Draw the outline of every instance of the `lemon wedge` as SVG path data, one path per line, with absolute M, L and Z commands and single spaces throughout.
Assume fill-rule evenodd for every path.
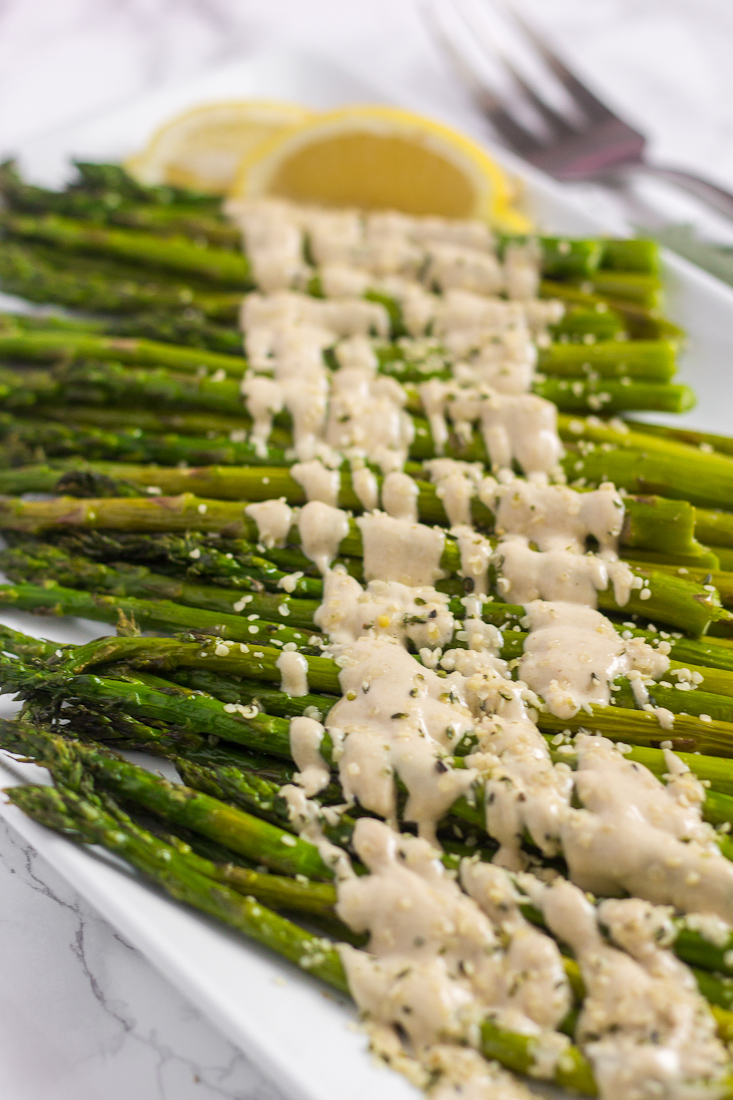
M 474 140 L 428 118 L 397 108 L 378 105 L 349 107 L 325 113 L 264 140 L 244 154 L 230 196 L 233 200 L 250 197 L 273 196 L 300 202 L 377 209 L 392 209 L 415 215 L 436 215 L 452 218 L 476 218 L 515 228 L 526 228 L 529 224 L 522 214 L 512 208 L 514 189 L 509 177 Z
M 185 112 L 158 129 L 142 152 L 129 159 L 126 166 L 134 177 L 144 184 L 166 184 L 214 193 L 225 193 L 231 185 L 242 157 L 263 141 L 313 117 L 312 112 L 302 106 L 285 102 L 255 101 L 232 101 L 213 103 Z

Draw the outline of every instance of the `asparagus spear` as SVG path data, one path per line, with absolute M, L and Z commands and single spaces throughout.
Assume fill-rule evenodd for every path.
M 181 234 L 199 239 L 205 237 L 209 243 L 232 248 L 239 247 L 241 235 L 237 229 L 224 221 L 215 201 L 192 192 L 183 192 L 168 188 L 158 188 L 160 194 L 168 193 L 165 200 L 150 198 L 149 190 L 135 184 L 131 177 L 117 174 L 115 178 L 101 178 L 96 174 L 95 184 L 91 186 L 83 178 L 60 192 L 33 186 L 24 181 L 14 164 L 6 161 L 0 168 L 0 192 L 8 208 L 18 212 L 37 214 L 54 213 L 103 224 L 119 225 L 156 232 L 161 235 Z
M 190 468 L 125 463 L 97 462 L 88 465 L 69 458 L 65 461 L 0 470 L 0 493 L 57 492 L 80 496 L 95 496 L 94 485 L 104 486 L 105 492 L 99 496 L 168 495 L 190 492 L 205 498 L 249 502 L 283 498 L 293 505 L 306 504 L 307 497 L 303 487 L 286 466 L 201 466 Z M 672 556 L 698 557 L 704 549 L 694 538 L 697 515 L 689 504 L 658 497 L 627 498 L 624 503 L 624 523 L 620 539 L 622 545 Z M 421 469 L 410 464 L 410 470 L 416 473 L 418 514 L 421 522 L 448 525 L 448 518 L 435 486 L 419 477 Z M 350 470 L 341 470 L 339 480 L 338 506 L 356 512 L 363 512 L 363 506 L 353 488 Z M 491 529 L 495 520 L 489 508 L 476 495 L 471 502 L 472 519 L 480 527 Z M 377 475 L 377 485 L 381 488 L 382 478 Z
M 78 842 L 101 845 L 124 859 L 165 889 L 171 896 L 220 920 L 261 943 L 343 992 L 349 992 L 337 950 L 266 907 L 255 896 L 247 897 L 211 875 L 209 861 L 203 860 L 179 845 L 168 844 L 138 827 L 125 815 L 110 812 L 110 802 L 102 803 L 81 797 L 72 789 L 26 786 L 15 786 L 4 791 L 12 802 L 34 819 Z M 295 895 L 298 884 L 293 882 L 287 889 Z M 298 892 L 303 897 L 308 891 L 304 889 Z
M 287 621 L 290 626 L 314 630 L 313 617 L 318 604 L 313 600 L 302 600 L 285 593 L 253 592 L 243 598 L 240 591 L 193 583 L 163 574 L 152 573 L 147 567 L 119 562 L 112 567 L 80 557 L 73 557 L 50 545 L 38 544 L 31 549 L 19 546 L 0 551 L 0 566 L 12 580 L 42 581 L 50 579 L 64 586 L 143 599 L 150 598 L 172 601 L 214 612 L 223 612 L 229 619 L 233 610 L 246 610 L 248 622 L 263 619 L 270 622 Z
M 40 412 L 44 418 L 66 424 L 91 426 L 115 430 L 122 428 L 158 434 L 174 431 L 193 436 L 218 437 L 229 440 L 233 432 L 235 441 L 246 437 L 247 420 L 240 415 L 230 415 L 199 411 L 158 409 L 126 406 L 114 408 L 82 404 L 72 407 L 57 407 L 46 405 Z M 286 447 L 291 445 L 290 434 L 275 426 L 269 441 L 270 445 Z
M 313 571 L 313 565 L 302 554 L 303 561 L 295 561 L 300 551 L 267 549 L 268 558 L 254 544 L 243 539 L 222 539 L 218 535 L 208 536 L 198 533 L 145 535 L 107 531 L 81 531 L 53 535 L 53 544 L 72 554 L 83 554 L 97 561 L 108 562 L 120 561 L 149 563 L 179 569 L 192 579 L 201 578 L 221 586 L 260 592 L 266 589 L 322 600 L 323 586 L 321 577 L 299 576 L 292 571 L 304 563 Z M 14 538 L 24 538 L 8 532 L 11 543 Z M 288 568 L 282 569 L 275 562 L 275 558 Z
M 221 355 L 203 350 L 198 350 L 142 339 L 126 338 L 71 331 L 37 332 L 21 332 L 0 333 L 0 360 L 44 362 L 68 361 L 74 359 L 113 359 L 122 363 L 168 367 L 176 371 L 195 374 L 202 370 L 223 371 L 228 376 L 240 379 L 247 364 L 243 357 Z
M 52 579 L 54 570 L 41 566 L 40 575 L 47 578 L 42 584 L 19 583 L 12 586 L 0 586 L 0 604 L 57 615 L 69 614 L 115 622 L 119 611 L 150 628 L 166 630 L 193 629 L 242 642 L 254 635 L 265 641 L 272 636 L 284 643 L 310 644 L 305 633 L 281 623 L 277 626 L 262 619 L 245 619 L 224 611 L 206 610 L 221 600 L 219 592 L 205 592 L 205 586 L 185 586 L 186 598 L 194 602 L 198 612 L 195 616 L 184 605 L 167 599 L 148 600 L 131 596 L 105 596 L 63 586 Z M 730 613 L 718 605 L 717 594 L 674 575 L 637 570 L 637 575 L 648 581 L 648 587 L 635 590 L 621 609 L 632 614 L 652 615 L 660 621 L 695 634 L 703 633 L 713 625 L 724 632 L 729 632 Z M 504 610 L 503 605 L 484 605 L 483 617 L 506 623 L 507 616 L 522 618 L 521 609 Z M 262 610 L 276 618 L 288 618 L 289 609 L 284 597 L 273 609 L 264 594 L 258 598 Z M 599 593 L 599 605 L 605 609 L 619 609 L 613 589 Z M 118 591 L 125 591 L 123 574 L 109 575 L 109 583 Z M 230 595 L 232 608 L 237 604 L 246 611 L 248 598 L 235 592 Z M 296 608 L 307 616 L 306 602 L 294 601 Z M 23 556 L 16 549 L 7 553 L 8 561 L 14 555 L 16 562 Z M 454 611 L 462 617 L 464 610 L 458 603 Z M 149 583 L 155 589 L 157 582 L 154 574 Z M 129 580 L 133 586 L 137 580 L 133 572 Z M 644 591 L 651 592 L 649 599 L 641 598 Z M 316 641 L 321 641 L 316 631 L 312 631 Z M 170 588 L 170 581 L 160 581 Z M 139 577 L 140 585 L 148 583 Z M 315 612 L 315 601 L 309 613 Z
M 164 407 L 201 409 L 231 415 L 241 414 L 240 431 L 247 423 L 238 383 L 217 375 L 196 377 L 186 373 L 178 373 L 159 368 L 148 369 L 127 367 L 111 362 L 103 363 L 73 362 L 50 372 L 16 374 L 14 380 L 28 392 L 28 405 L 32 396 L 37 405 L 61 399 L 72 404 L 78 403 L 105 404 L 116 401 L 162 403 Z
M 171 432 L 163 435 L 144 433 L 137 428 L 109 430 L 81 424 L 72 426 L 47 420 L 9 417 L 1 424 L 0 467 L 13 467 L 51 459 L 78 457 L 93 461 L 98 459 L 136 463 L 151 463 L 173 466 L 181 464 L 194 466 L 225 465 L 230 466 L 287 465 L 284 450 L 270 446 L 265 455 L 249 442 L 191 436 Z
M 300 873 L 317 880 L 330 880 L 333 876 L 332 869 L 323 862 L 315 846 L 280 828 L 204 794 L 168 781 L 100 746 L 73 742 L 22 722 L 4 720 L 0 725 L 0 742 L 6 750 L 31 756 L 48 769 L 57 781 L 78 790 L 84 772 L 93 776 L 94 781 L 117 797 L 140 805 L 153 814 L 201 833 L 235 851 L 282 874 Z
M 64 672 L 48 676 L 6 659 L 0 663 L 7 684 L 29 695 L 39 692 L 56 697 L 68 695 L 96 705 L 124 705 L 133 716 L 171 723 L 185 731 L 211 734 L 258 751 L 264 750 L 285 759 L 291 758 L 287 721 L 261 714 L 245 717 L 230 705 L 195 693 L 182 698 L 162 692 L 158 680 L 127 683 L 81 672 L 97 664 L 122 660 L 132 666 L 154 668 L 161 671 L 171 667 L 204 667 L 212 672 L 234 673 L 251 679 L 271 681 L 281 678 L 277 666 L 278 650 L 265 646 L 238 647 L 219 643 L 200 646 L 172 639 L 102 639 L 73 654 L 69 668 L 80 673 L 70 680 Z M 723 756 L 733 755 L 733 724 L 721 719 L 706 720 L 678 713 L 667 736 L 674 749 Z M 643 746 L 655 746 L 661 738 L 657 714 L 614 706 L 610 708 L 593 708 L 592 725 L 611 739 Z M 310 688 L 339 695 L 338 666 L 328 658 L 306 655 Z M 542 732 L 556 733 L 589 725 L 587 713 L 563 721 L 542 711 L 537 719 Z M 331 760 L 331 741 L 326 732 L 321 748 L 325 759 Z M 468 737 L 457 751 L 462 755 L 472 751 L 473 739 Z M 327 710 L 330 702 L 324 699 L 322 710 Z M 681 691 L 671 697 L 682 699 Z
M 76 363 L 53 373 L 54 393 L 50 394 L 49 379 L 39 375 L 39 383 L 43 388 L 36 400 L 53 400 L 57 394 L 72 403 L 97 403 L 137 401 L 163 402 L 173 408 L 198 408 L 229 415 L 244 414 L 239 384 L 216 375 L 193 380 L 188 375 L 162 369 L 147 370 L 110 363 Z M 539 376 L 533 386 L 533 392 L 550 401 L 566 412 L 645 410 L 681 412 L 694 406 L 694 394 L 688 386 L 659 382 L 602 380 L 596 381 Z M 422 413 L 422 404 L 418 391 L 406 386 L 408 410 L 419 418 Z M 276 423 L 287 427 L 290 418 L 284 413 L 276 416 Z
M 167 278 L 164 272 L 152 272 L 123 263 L 103 263 L 80 256 L 66 258 L 45 246 L 6 240 L 0 253 L 0 285 L 4 291 L 34 301 L 118 315 L 141 314 L 170 321 L 173 311 L 191 318 L 234 325 L 242 295 L 225 292 L 202 291 L 196 280 Z
M 622 316 L 630 334 L 634 338 L 649 339 L 668 338 L 678 340 L 684 337 L 684 331 L 661 315 L 658 308 L 645 306 L 628 298 L 602 294 L 591 288 L 544 278 L 540 285 L 540 297 L 558 299 L 564 303 L 589 309 L 601 307 L 610 308 Z
M 569 452 L 564 466 L 570 478 L 583 477 L 588 483 L 608 477 L 618 486 L 633 492 L 657 492 L 664 496 L 684 498 L 697 505 L 713 507 L 733 506 L 733 463 L 727 455 L 709 453 L 687 443 L 637 430 L 638 426 L 628 429 L 619 422 L 606 423 L 593 418 L 584 419 L 561 414 L 558 419 L 558 427 L 562 438 L 569 444 L 580 443 L 583 448 Z
M 615 271 L 610 269 L 604 271 L 600 270 L 587 279 L 570 279 L 586 293 L 599 295 L 608 300 L 628 302 L 652 310 L 662 305 L 662 290 L 661 281 L 658 275 L 640 272 Z
M 348 992 L 348 986 L 338 952 L 328 941 L 316 937 L 267 909 L 260 903 L 244 898 L 224 885 L 216 885 L 193 864 L 187 854 L 137 829 L 123 828 L 118 814 L 114 816 L 65 789 L 54 791 L 48 788 L 15 787 L 6 792 L 13 802 L 38 821 L 83 842 L 101 844 L 127 860 L 176 898 L 221 920 L 287 958 L 304 970 L 323 980 L 341 992 Z M 490 1019 L 481 1024 L 481 1050 L 485 1055 L 520 1073 L 532 1072 L 540 1056 L 537 1039 L 497 1027 Z M 579 1049 L 569 1046 L 554 1072 L 555 1083 L 592 1095 L 596 1090 L 590 1066 Z
M 556 323 L 549 326 L 549 330 L 554 340 L 561 343 L 574 342 L 589 344 L 598 341 L 621 339 L 628 339 L 630 335 L 627 330 L 622 316 L 602 303 L 592 308 L 581 306 L 572 306 L 566 307 L 563 317 Z
M 591 345 L 555 343 L 546 348 L 540 348 L 538 355 L 538 368 L 543 373 L 565 377 L 581 378 L 585 375 L 595 374 L 602 378 L 625 378 L 657 382 L 670 382 L 676 372 L 676 347 L 672 341 L 616 341 L 610 340 Z
M 251 285 L 250 266 L 245 257 L 225 250 L 199 246 L 180 237 L 172 240 L 158 238 L 146 233 L 123 229 L 112 229 L 88 225 L 72 219 L 51 214 L 38 217 L 4 212 L 0 221 L 2 228 L 11 236 L 46 242 L 65 252 L 100 254 L 138 263 L 144 266 L 182 273 L 220 285 L 245 289 Z
M 176 651 L 170 647 L 155 660 L 153 645 L 147 644 L 148 661 L 138 639 L 111 640 L 91 644 L 76 652 L 68 661 L 75 671 L 85 669 L 100 661 L 126 657 L 133 664 L 167 668 L 167 675 L 177 683 L 214 696 L 225 702 L 253 704 L 269 714 L 291 717 L 314 709 L 323 718 L 336 700 L 334 696 L 315 695 L 293 698 L 283 692 L 263 685 L 261 681 L 224 676 L 217 670 L 224 664 L 233 671 L 238 667 L 241 674 L 246 676 L 250 670 L 250 655 L 236 653 L 218 662 L 214 654 L 204 659 L 203 651 L 184 653 L 180 643 Z M 715 757 L 683 753 L 679 755 L 693 773 L 713 787 L 703 810 L 707 820 L 717 823 L 733 820 L 733 783 L 727 763 Z M 663 752 L 655 748 L 637 747 L 630 750 L 629 759 L 638 760 L 660 777 L 667 773 L 667 764 Z M 255 673 L 273 679 L 277 676 L 274 653 L 268 653 Z M 139 741 L 140 735 L 136 727 L 130 732 L 117 729 L 117 734 Z M 552 754 L 560 762 L 573 762 L 564 750 Z M 172 666 L 176 659 L 195 667 L 184 668 Z M 726 700 L 720 700 L 726 715 L 730 714 L 730 703 Z M 173 740 L 168 747 L 178 756 L 179 744 Z M 684 705 L 689 708 L 690 693 L 684 693 Z M 289 776 L 280 776 L 280 782 L 290 781 Z M 193 786 L 198 786 L 184 775 L 184 780 Z M 234 761 L 234 768 L 241 771 L 239 762 Z M 668 700 L 675 704 L 673 692 Z M 678 709 L 681 695 L 675 700 Z M 695 713 L 703 711 L 701 703 Z M 210 760 L 204 758 L 203 763 L 210 764 Z M 325 662 L 318 658 L 321 668 Z M 697 704 L 697 695 L 691 697 Z
M 658 274 L 660 267 L 659 245 L 656 241 L 637 238 L 629 239 L 608 239 L 603 242 L 603 249 L 600 264 L 601 269 L 614 270 L 633 271 L 650 274 Z
M 719 434 L 699 431 L 694 429 L 673 427 L 664 425 L 656 425 L 630 420 L 629 425 L 630 429 L 641 434 L 685 444 L 700 449 L 703 453 L 707 453 L 711 450 L 722 454 L 733 455 L 733 439 Z
M 158 629 L 171 632 L 186 630 L 207 634 L 241 643 L 250 642 L 255 639 L 280 645 L 293 644 L 302 646 L 315 645 L 322 641 L 322 636 L 313 629 L 305 631 L 259 618 L 189 607 L 170 600 L 147 600 L 128 597 L 105 595 L 69 588 L 48 581 L 41 585 L 25 584 L 0 586 L 0 605 L 56 616 L 70 615 L 115 624 L 124 618 L 148 629 Z
M 130 230 L 97 230 L 97 236 L 92 236 L 93 229 L 81 222 L 51 214 L 36 216 L 9 213 L 3 218 L 7 231 L 16 236 L 47 241 L 65 250 L 117 255 L 162 267 L 173 266 L 174 270 L 188 270 L 198 273 L 198 264 L 192 259 L 186 267 L 180 258 L 174 263 L 163 249 L 159 252 L 139 249 L 137 238 L 144 235 Z M 542 269 L 548 275 L 594 276 L 596 290 L 650 305 L 657 304 L 659 281 L 655 274 L 608 270 L 601 272 L 596 271 L 604 248 L 598 240 L 570 240 L 547 237 L 540 239 Z M 230 270 L 223 262 L 218 267 L 213 258 L 210 266 L 222 281 L 226 281 Z M 219 261 L 218 250 L 208 248 Z M 250 271 L 245 267 L 244 284 Z
M 227 376 L 241 378 L 247 362 L 240 356 L 191 351 L 189 347 L 177 347 L 157 341 L 129 339 L 68 329 L 51 331 L 23 331 L 22 326 L 19 331 L 0 334 L 0 360 L 43 362 L 77 359 L 112 359 L 131 364 L 163 366 L 180 371 L 196 373 L 204 366 L 215 371 L 224 370 Z M 676 372 L 675 345 L 669 341 L 609 341 L 593 345 L 565 344 L 559 343 L 540 350 L 538 364 L 541 371 L 546 374 L 582 379 L 595 374 L 600 378 L 629 378 L 650 382 L 670 382 Z M 389 359 L 389 372 L 402 380 L 423 379 L 436 374 L 450 376 L 450 359 L 446 358 L 446 368 L 426 371 L 424 367 L 410 372 L 409 365 L 393 360 L 394 346 L 389 345 L 377 350 L 378 358 Z
M 7 723 L 2 731 L 6 744 L 10 747 L 28 753 L 43 760 L 45 767 L 49 764 L 49 754 L 53 754 L 55 767 L 59 767 L 57 762 L 60 758 L 62 770 L 68 766 L 69 756 L 79 758 L 79 746 L 59 743 L 61 739 L 40 735 L 35 731 L 29 733 L 24 727 L 12 729 L 13 723 Z M 683 919 L 676 922 L 677 934 L 674 947 L 680 957 L 697 964 L 726 972 L 730 970 L 730 963 L 725 959 L 727 948 L 723 945 L 714 946 L 698 932 L 687 927 Z M 530 906 L 525 906 L 527 916 L 541 924 L 542 920 L 540 914 Z M 101 754 L 102 759 L 109 759 L 111 754 Z M 163 801 L 155 812 L 162 813 Z M 78 787 L 78 775 L 73 779 Z M 98 758 L 100 754 L 95 750 L 94 755 Z M 202 828 L 199 821 L 196 828 Z
M 544 381 L 537 381 L 532 388 L 534 393 L 554 403 L 563 412 L 573 413 L 587 410 L 609 414 L 627 411 L 662 411 L 672 413 L 682 413 L 693 408 L 697 402 L 694 392 L 689 386 L 670 383 L 635 381 L 627 382 L 604 378 L 596 382 L 547 377 Z
M 246 514 L 243 505 L 212 500 L 201 500 L 188 493 L 177 497 L 95 499 L 85 501 L 61 498 L 49 501 L 27 501 L 16 498 L 0 498 L 0 528 L 36 534 L 55 527 L 105 527 L 138 531 L 169 531 L 184 530 L 217 531 L 231 535 L 243 535 L 250 540 L 257 539 L 256 525 Z M 651 596 L 642 598 L 640 590 L 634 590 L 624 610 L 676 626 L 691 634 L 704 634 L 712 621 L 719 622 L 726 630 L 729 613 L 720 607 L 715 593 L 696 586 L 682 577 L 645 570 L 636 570 Z M 454 540 L 447 535 L 440 565 L 450 574 L 458 575 L 460 568 L 460 553 Z M 362 554 L 361 536 L 358 528 L 352 519 L 349 534 L 341 541 L 340 552 L 355 556 Z M 598 594 L 602 608 L 618 607 L 612 590 Z M 24 595 L 19 590 L 18 598 L 36 598 L 29 592 Z M 298 540 L 295 528 L 290 535 L 291 540 Z M 6 592 L 2 599 L 13 598 Z
M 144 185 L 132 177 L 121 164 L 73 161 L 77 174 L 62 191 L 54 191 L 33 186 L 24 181 L 14 161 L 8 160 L 0 165 L 0 192 L 10 207 L 35 212 L 68 212 L 71 208 L 81 211 L 96 211 L 100 204 L 113 211 L 129 202 L 165 209 L 178 204 L 185 204 L 215 217 L 222 203 L 219 197 L 189 189 L 167 185 Z
M 71 553 L 82 553 L 97 560 L 111 562 L 121 560 L 170 565 L 185 569 L 188 576 L 200 576 L 220 585 L 251 588 L 246 578 L 253 578 L 274 590 L 288 590 L 320 600 L 322 596 L 322 579 L 309 576 L 295 578 L 294 572 L 314 573 L 315 567 L 301 552 L 293 548 L 270 548 L 266 551 L 243 539 L 222 538 L 218 535 L 195 532 L 141 535 L 121 531 L 99 530 L 80 530 L 67 533 L 48 531 L 44 536 Z M 667 557 L 678 560 L 678 552 L 697 550 L 691 533 L 694 529 L 694 512 L 688 505 L 651 498 L 627 498 L 625 502 L 626 514 L 620 543 L 629 549 L 630 560 L 640 555 L 640 546 L 654 546 L 656 540 L 667 550 Z M 341 557 L 340 562 L 352 575 L 361 576 L 359 559 Z M 708 555 L 696 553 L 685 555 L 685 562 L 708 563 Z M 688 571 L 690 579 L 707 583 L 708 569 L 701 575 Z M 359 550 L 358 541 L 350 539 L 347 546 L 355 552 Z M 675 568 L 668 570 L 685 578 L 684 569 Z M 10 540 L 22 537 L 8 533 Z M 446 587 L 445 582 L 438 582 L 438 587 Z

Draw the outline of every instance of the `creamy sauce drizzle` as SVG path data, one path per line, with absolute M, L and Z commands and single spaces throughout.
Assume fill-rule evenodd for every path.
M 418 522 L 418 499 L 419 491 L 416 482 L 406 474 L 392 470 L 384 480 L 382 487 L 382 507 L 387 514 L 397 520 L 405 520 L 413 524 Z
M 421 400 L 438 453 L 443 453 L 449 438 L 449 423 L 458 439 L 468 443 L 476 426 L 481 434 L 492 467 L 497 470 L 511 469 L 515 462 L 526 475 L 536 473 L 558 474 L 562 449 L 557 431 L 557 409 L 552 403 L 531 394 L 509 395 L 500 394 L 488 386 L 461 385 L 457 382 L 432 379 L 420 385 Z
M 476 495 L 484 476 L 483 469 L 480 463 L 468 463 L 446 458 L 428 460 L 424 465 L 424 469 L 429 479 L 436 487 L 436 494 L 443 504 L 450 526 L 472 524 L 471 501 Z
M 501 928 L 509 942 L 505 949 L 491 918 L 493 886 L 468 869 L 469 895 L 445 873 L 434 848 L 424 840 L 400 836 L 383 824 L 366 817 L 358 821 L 354 835 L 354 847 L 371 874 L 346 880 L 340 886 L 337 913 L 354 931 L 370 933 L 368 952 L 342 945 L 340 951 L 356 1001 L 367 1017 L 398 1026 L 409 1038 L 411 1048 L 418 1056 L 442 1039 L 471 1040 L 480 1021 L 489 1016 L 501 1024 L 534 1036 L 557 1026 L 569 1005 L 568 989 L 557 948 L 549 937 L 506 923 Z M 533 974 L 528 968 L 541 958 L 548 966 Z M 556 1058 L 567 1042 L 555 1035 Z
M 606 617 L 585 604 L 535 600 L 526 605 L 530 629 L 519 665 L 519 675 L 545 702 L 552 713 L 563 718 L 573 717 L 580 709 L 594 705 L 609 706 L 613 681 L 618 677 L 634 672 L 651 680 L 658 680 L 669 669 L 669 658 L 638 637 L 625 641 Z M 644 685 L 641 680 L 635 677 L 631 683 Z
M 329 813 L 312 800 L 329 783 L 330 771 L 320 754 L 325 725 L 301 716 L 289 724 L 297 782 L 282 788 L 295 827 L 335 866 L 339 916 L 355 931 L 370 933 L 369 949 L 340 948 L 354 998 L 369 1022 L 376 1050 L 440 1100 L 526 1100 L 526 1088 L 476 1054 L 479 1024 L 485 1018 L 538 1039 L 534 1073 L 550 1076 L 568 1041 L 556 1031 L 571 1002 L 557 943 L 525 921 L 513 878 L 528 866 L 527 839 L 547 857 L 563 855 L 570 879 L 548 886 L 523 873 L 519 879 L 557 937 L 573 949 L 588 989 L 576 1036 L 593 1063 L 603 1100 L 669 1100 L 715 1097 L 726 1056 L 691 976 L 658 939 L 671 907 L 725 934 L 733 920 L 733 870 L 701 816 L 704 789 L 671 752 L 665 784 L 602 738 L 579 732 L 566 762 L 555 763 L 534 719 L 542 706 L 564 718 L 609 702 L 618 676 L 629 678 L 638 703 L 650 709 L 646 685 L 666 672 L 669 659 L 640 639 L 624 639 L 596 609 L 598 593 L 612 587 L 619 607 L 641 583 L 618 557 L 624 502 L 611 484 L 585 494 L 559 484 L 562 452 L 554 405 L 532 394 L 538 347 L 563 312 L 559 303 L 538 300 L 539 259 L 535 243 L 509 245 L 500 257 L 487 226 L 396 214 L 300 208 L 274 200 L 247 200 L 235 211 L 261 292 L 247 297 L 241 312 L 250 369 L 241 386 L 256 448 L 264 455 L 276 416 L 289 413 L 297 462 L 292 471 L 309 501 L 296 517 L 302 550 L 324 575 L 324 597 L 316 618 L 340 667 L 341 697 L 324 720 L 344 797 L 375 816 L 357 819 L 353 846 L 370 873 L 355 877 L 346 856 L 322 835 Z M 418 484 L 401 472 L 414 438 L 407 388 L 380 371 L 378 341 L 389 337 L 391 317 L 384 306 L 363 296 L 373 290 L 396 301 L 409 337 L 402 341 L 406 361 L 450 367 L 450 380 L 431 378 L 417 387 L 437 454 L 480 433 L 494 477 L 485 477 L 482 466 L 441 457 L 423 464 L 448 517 L 467 591 L 464 621 L 457 620 L 435 585 L 443 576 L 444 531 L 418 522 Z M 438 861 L 437 826 L 462 795 L 484 799 L 486 830 L 500 845 L 492 864 L 463 859 L 458 880 Z M 528 632 L 515 681 L 501 657 L 501 633 L 480 619 L 493 566 L 501 596 L 525 607 Z M 333 564 L 350 523 L 337 507 L 343 458 L 351 463 L 351 485 L 366 513 L 355 520 L 364 544 L 364 585 Z M 284 501 L 248 506 L 264 546 L 283 545 L 294 516 Z M 307 663 L 297 653 L 283 652 L 278 662 L 284 692 L 307 693 Z M 477 501 L 493 513 L 496 548 L 472 526 Z M 464 767 L 455 767 L 450 755 L 467 736 L 474 740 Z M 634 897 L 591 907 L 581 891 Z M 416 824 L 419 838 L 399 835 L 400 819 Z M 302 293 L 317 274 L 324 299 Z M 383 471 L 381 508 L 375 478 L 366 460 Z M 659 724 L 668 727 L 674 716 L 659 711 Z M 398 817 L 400 787 L 408 798 Z
M 367 580 L 381 579 L 415 586 L 432 585 L 445 575 L 440 563 L 445 543 L 445 533 L 440 529 L 375 512 L 357 518 L 356 523 L 362 534 L 364 553 L 364 573 Z
M 458 797 L 470 788 L 475 777 L 471 769 L 455 770 L 440 762 L 474 725 L 470 709 L 461 701 L 459 677 L 440 678 L 434 671 L 423 667 L 388 636 L 361 639 L 344 647 L 338 659 L 342 667 L 339 677 L 343 695 L 328 714 L 327 725 L 333 739 L 340 741 L 339 774 L 345 797 L 397 825 L 397 776 L 409 792 L 403 818 L 417 824 L 420 835 L 434 841 L 436 824 Z
M 246 515 L 254 520 L 258 529 L 258 540 L 267 549 L 283 545 L 286 541 L 293 522 L 293 512 L 284 499 L 272 500 L 248 505 L 245 509 Z
M 349 523 L 347 513 L 320 501 L 312 501 L 305 505 L 298 514 L 297 523 L 303 553 L 317 566 L 322 574 L 327 572 L 338 553 L 340 544 L 349 532 Z
M 591 1060 L 604 1100 L 653 1100 L 683 1096 L 699 1097 L 720 1096 L 724 1090 L 721 1079 L 728 1059 L 725 1048 L 715 1035 L 715 1022 L 690 972 L 663 943 L 670 941 L 669 912 L 638 900 L 604 901 L 596 911 L 579 888 L 560 879 L 551 886 L 532 890 L 551 929 L 571 947 L 580 965 L 587 992 L 578 1023 L 578 1036 Z M 603 938 L 602 928 L 610 934 L 611 944 Z
M 299 652 L 283 651 L 276 661 L 276 665 L 281 674 L 281 681 L 280 690 L 292 697 L 308 695 L 308 667 L 306 659 Z
M 313 501 L 319 501 L 333 507 L 337 507 L 340 488 L 340 472 L 336 469 L 329 469 L 320 461 L 315 459 L 308 462 L 294 464 L 290 469 L 290 475 L 303 487 L 308 502 Z
M 342 568 L 336 568 L 325 576 L 323 601 L 315 616 L 315 623 L 335 644 L 350 644 L 365 636 L 388 636 L 406 645 L 409 640 L 416 649 L 444 647 L 452 640 L 455 628 L 455 619 L 448 607 L 448 597 L 430 586 L 409 586 L 396 581 L 372 580 L 364 588 Z

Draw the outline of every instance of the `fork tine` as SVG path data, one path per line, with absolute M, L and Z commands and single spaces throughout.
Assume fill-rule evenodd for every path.
M 514 3 L 503 3 L 509 16 L 532 44 L 534 48 L 567 91 L 580 109 L 590 118 L 595 120 L 606 119 L 616 119 L 617 117 L 567 66 L 516 8 Z
M 438 21 L 430 3 L 424 3 L 423 9 L 427 23 L 438 43 L 448 55 L 453 65 L 479 107 L 508 145 L 520 155 L 527 157 L 542 150 L 543 144 L 536 135 L 515 120 L 505 108 L 501 101 L 479 77 Z
M 510 75 L 514 82 L 537 113 L 550 128 L 560 135 L 566 135 L 574 133 L 576 129 L 569 120 L 548 104 L 528 82 L 504 50 L 491 40 L 484 28 L 480 27 L 474 15 L 467 15 L 462 6 L 460 12 L 461 16 L 483 50 L 494 55 Z

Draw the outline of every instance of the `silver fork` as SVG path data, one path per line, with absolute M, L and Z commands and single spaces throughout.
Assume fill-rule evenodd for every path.
M 475 5 L 452 0 L 427 0 L 424 9 L 431 30 L 449 57 L 478 106 L 508 147 L 521 157 L 561 181 L 600 180 L 626 168 L 639 169 L 682 186 L 728 217 L 733 219 L 733 195 L 713 182 L 686 170 L 652 164 L 646 158 L 646 137 L 618 116 L 581 81 L 512 4 L 484 2 L 484 10 L 498 9 L 519 39 L 519 44 L 546 68 L 560 87 L 566 106 L 552 105 L 534 77 L 526 76 L 479 18 Z M 493 61 L 513 91 L 509 94 L 497 91 L 481 72 Z

